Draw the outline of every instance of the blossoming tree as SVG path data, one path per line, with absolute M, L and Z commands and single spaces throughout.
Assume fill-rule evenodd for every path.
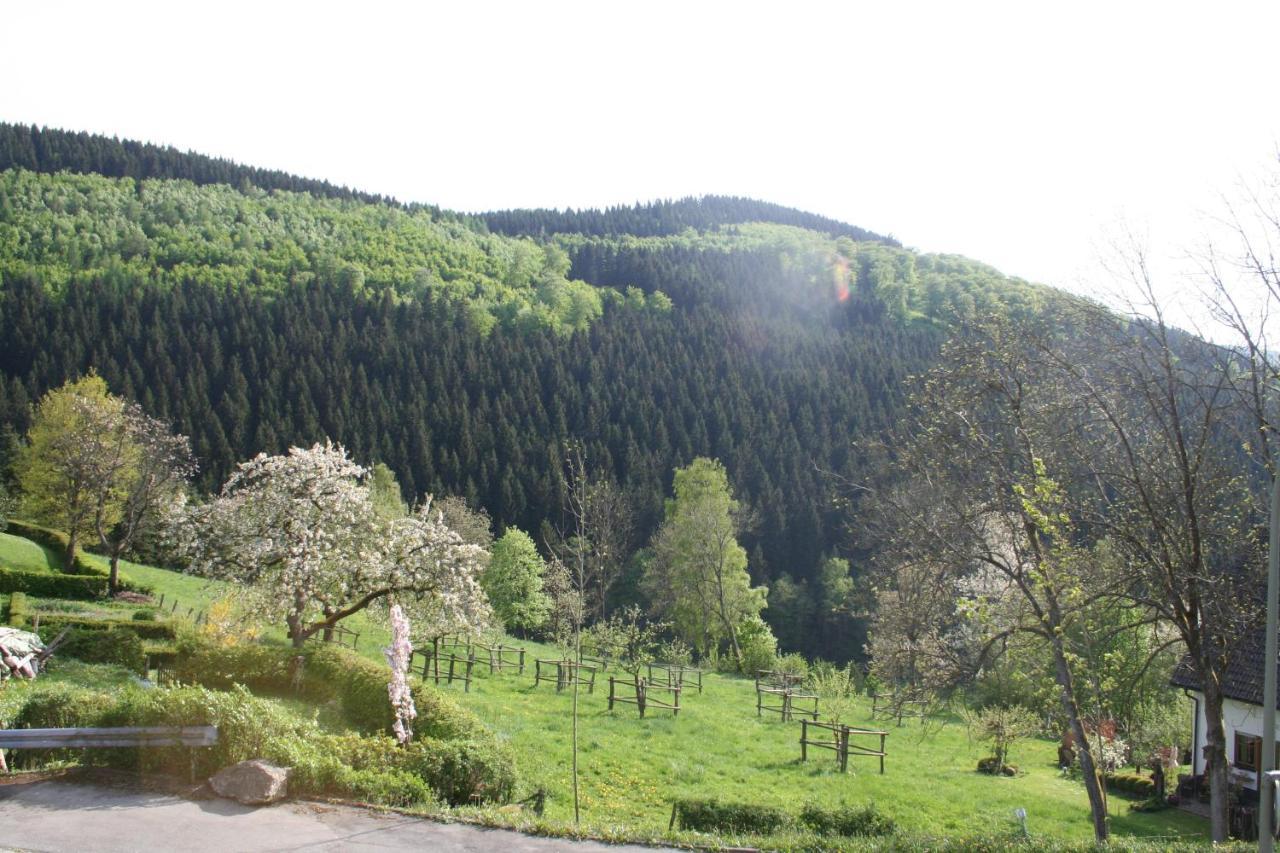
M 489 607 L 477 580 L 484 551 L 461 540 L 427 504 L 408 517 L 388 519 L 376 512 L 365 481 L 368 471 L 351 460 L 342 447 L 327 443 L 274 456 L 262 454 L 238 466 L 215 500 L 183 511 L 177 537 L 194 573 L 230 581 L 244 588 L 251 610 L 267 619 L 283 618 L 295 648 L 319 632 L 330 632 L 339 621 L 372 605 L 394 602 L 454 624 L 478 629 L 488 621 Z

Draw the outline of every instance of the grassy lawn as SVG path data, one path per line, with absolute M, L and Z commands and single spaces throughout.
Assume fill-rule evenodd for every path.
M 24 538 L 0 532 L 0 567 L 29 571 L 58 571 L 61 561 L 55 552 Z
M 880 776 L 876 758 L 851 758 L 848 775 L 838 773 L 833 753 L 811 750 L 808 763 L 799 762 L 800 723 L 756 718 L 754 682 L 736 677 L 705 675 L 703 695 L 686 691 L 678 719 L 654 710 L 642 721 L 632 706 L 607 712 L 607 687 L 580 696 L 581 799 L 586 819 L 595 824 L 626 824 L 653 830 L 666 828 L 672 796 L 710 796 L 775 805 L 797 811 L 806 801 L 829 805 L 874 803 L 907 831 L 975 835 L 1014 828 L 1014 809 L 1026 808 L 1031 834 L 1086 841 L 1092 835 L 1084 786 L 1062 776 L 1056 767 L 1056 742 L 1038 739 L 1016 744 L 1012 759 L 1024 771 L 1017 778 L 989 777 L 973 769 L 986 750 L 970 741 L 960 721 L 888 724 L 886 772 Z M 570 696 L 545 683 L 534 688 L 532 673 L 489 676 L 486 670 L 465 695 L 458 683 L 448 689 L 514 745 L 526 784 L 548 790 L 548 818 L 571 820 Z M 1175 810 L 1152 813 L 1131 812 L 1130 802 L 1115 795 L 1109 800 L 1113 831 L 1119 835 L 1206 838 L 1206 822 Z M 849 723 L 880 730 L 886 725 L 871 719 L 869 703 L 862 703 Z M 526 643 L 532 655 L 554 657 L 552 650 Z
M 874 803 L 909 833 L 981 836 L 1015 829 L 1014 809 L 1026 808 L 1031 835 L 1077 841 L 1092 838 L 1084 786 L 1056 770 L 1056 742 L 1038 739 L 1016 744 L 1010 759 L 1023 770 L 1015 779 L 978 774 L 973 767 L 987 750 L 971 741 L 959 720 L 910 721 L 902 727 L 871 720 L 868 703 L 858 704 L 850 724 L 889 730 L 885 775 L 874 758 L 851 758 L 848 775 L 837 772 L 833 753 L 813 750 L 807 763 L 799 762 L 799 724 L 756 718 L 753 681 L 710 673 L 704 677 L 704 693 L 686 689 L 679 718 L 654 709 L 643 721 L 629 705 L 608 713 L 606 674 L 599 674 L 595 695 L 580 695 L 581 798 L 584 823 L 607 835 L 665 832 L 673 796 L 708 796 L 780 806 L 795 813 L 807 801 L 825 805 Z M 551 647 L 521 642 L 529 651 L 527 672 L 490 675 L 479 663 L 469 694 L 459 684 L 441 687 L 474 711 L 515 749 L 522 778 L 521 797 L 539 786 L 548 792 L 546 820 L 553 823 L 572 821 L 570 696 L 546 683 L 533 687 L 532 659 L 559 657 Z M 1173 809 L 1155 813 L 1132 812 L 1129 800 L 1114 794 L 1110 800 L 1111 827 L 1117 836 L 1207 839 L 1207 823 Z M 151 586 L 168 601 L 179 600 L 178 616 L 206 608 L 226 594 L 228 585 L 127 562 L 121 568 L 129 578 Z M 361 633 L 358 652 L 379 662 L 389 639 L 386 629 L 362 613 L 345 624 Z M 0 537 L 0 560 L 48 561 L 42 549 L 14 536 Z M 70 661 L 56 664 L 46 678 L 76 680 L 78 664 Z M 282 627 L 272 625 L 262 638 L 268 642 L 285 642 Z M 338 727 L 328 709 L 314 709 L 327 727 Z M 0 699 L 0 716 L 13 691 L 26 688 L 12 683 Z

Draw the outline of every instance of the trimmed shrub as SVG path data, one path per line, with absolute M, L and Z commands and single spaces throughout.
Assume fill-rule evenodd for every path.
M 1016 776 L 1018 772 L 1017 766 L 1006 762 L 1001 766 L 998 758 L 994 756 L 990 756 L 979 760 L 977 764 L 977 771 L 984 773 L 994 775 L 998 773 L 1008 776 Z
M 26 571 L 8 568 L 0 568 L 0 593 L 13 593 L 20 592 L 45 597 L 71 599 L 91 599 L 105 596 L 108 588 L 107 578 L 96 575 L 72 574 L 60 574 Z
M 486 741 L 456 740 L 445 741 L 432 738 L 415 739 L 404 750 L 407 769 L 427 782 L 440 797 L 452 805 L 510 801 L 517 783 L 514 755 L 507 745 L 496 741 L 491 737 Z
M 453 805 L 509 801 L 515 790 L 517 778 L 513 753 L 506 745 L 493 741 L 443 741 L 432 738 L 419 738 L 415 731 L 415 739 L 401 748 L 393 738 L 385 736 L 328 736 L 322 746 L 326 755 L 336 758 L 342 766 L 358 771 L 392 769 L 405 772 L 422 781 L 443 800 Z
M 66 626 L 85 631 L 123 631 L 132 633 L 140 639 L 173 640 L 176 636 L 176 626 L 171 622 L 137 622 L 130 619 L 95 619 L 81 616 L 45 613 L 40 616 L 41 634 L 44 635 L 46 627 L 55 632 Z
M 71 631 L 56 651 L 56 655 L 77 659 L 89 663 L 105 663 L 118 665 L 140 674 L 145 674 L 146 661 L 142 641 L 135 633 L 124 630 L 113 630 L 101 631 L 76 628 Z M 57 631 L 42 625 L 40 632 L 43 638 L 47 640 Z
M 872 802 L 863 807 L 857 808 L 843 805 L 830 810 L 814 804 L 808 804 L 803 807 L 799 819 L 802 824 L 817 834 L 848 836 L 884 836 L 893 834 L 896 828 L 893 820 L 878 810 Z
M 8 624 L 22 629 L 28 625 L 31 611 L 31 606 L 27 595 L 22 592 L 14 592 L 9 596 L 8 613 Z
M 111 695 L 74 687 L 64 684 L 51 684 L 33 692 L 19 710 L 11 724 L 11 728 L 53 728 L 86 727 L 97 725 L 99 720 L 114 704 L 115 700 Z
M 239 683 L 253 691 L 281 693 L 290 688 L 289 666 L 293 656 L 291 649 L 251 643 L 220 646 L 202 643 L 191 637 L 184 637 L 178 643 L 178 657 L 174 664 L 174 679 L 183 684 L 195 684 L 226 691 Z
M 768 834 L 786 826 L 790 821 L 789 815 L 779 808 L 749 803 L 726 803 L 713 798 L 681 798 L 673 801 L 674 820 L 680 828 L 694 831 Z
M 1118 790 L 1146 797 L 1153 796 L 1156 792 L 1154 781 L 1149 777 L 1139 774 L 1109 772 L 1103 775 L 1108 786 Z
M 136 611 L 132 614 L 131 621 L 138 622 L 153 622 L 157 621 L 157 612 L 152 609 L 141 609 Z
M 337 701 L 348 724 L 364 733 L 390 733 L 393 720 L 388 694 L 389 669 L 336 644 L 311 643 L 302 652 L 305 662 L 300 688 L 302 694 L 318 702 Z M 290 676 L 292 660 L 298 654 L 290 647 L 248 643 L 217 647 L 186 635 L 179 644 L 179 657 L 175 667 L 175 679 L 180 682 L 226 690 L 238 683 L 258 692 L 285 693 L 295 689 Z M 492 736 L 477 716 L 432 686 L 421 682 L 413 684 L 413 696 L 418 715 L 414 728 L 416 735 L 444 740 L 466 739 L 484 742 Z

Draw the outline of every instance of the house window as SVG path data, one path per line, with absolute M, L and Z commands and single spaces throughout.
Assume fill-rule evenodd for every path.
M 1260 767 L 1261 747 L 1262 741 L 1260 737 L 1236 732 L 1234 740 L 1234 766 L 1238 768 L 1258 771 Z

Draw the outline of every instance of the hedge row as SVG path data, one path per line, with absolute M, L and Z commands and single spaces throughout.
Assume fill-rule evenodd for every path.
M 63 532 L 26 521 L 8 519 L 7 532 L 28 539 L 53 551 L 62 558 L 69 545 L 69 537 Z M 92 576 L 103 580 L 102 588 L 105 595 L 106 581 L 109 577 L 109 571 L 84 557 L 83 551 L 78 551 L 73 566 L 76 573 L 67 575 L 72 577 Z M 120 588 L 148 594 L 153 591 L 150 587 L 130 581 L 122 573 L 120 579 Z
M 319 702 L 337 701 L 349 725 L 365 733 L 390 733 L 393 719 L 387 695 L 388 669 L 337 644 L 309 643 L 299 655 L 293 648 L 249 643 L 218 647 L 187 637 L 181 641 L 173 675 L 178 682 L 225 690 L 239 684 L 259 693 L 300 694 Z M 479 718 L 430 685 L 414 683 L 413 696 L 418 712 L 415 731 L 426 736 L 445 740 L 462 739 L 481 740 L 492 737 Z M 295 677 L 294 657 L 304 658 L 299 679 Z
M 252 696 L 244 687 L 226 692 L 197 687 L 127 691 L 118 697 L 58 684 L 37 690 L 13 720 L 16 727 L 134 726 L 151 725 L 216 725 L 220 731 L 217 745 L 209 749 L 163 748 L 90 750 L 84 759 L 116 767 L 185 776 L 192 771 L 204 777 L 247 758 L 260 758 L 293 768 L 289 785 L 292 794 L 350 797 L 386 805 L 405 806 L 443 800 L 453 804 L 510 800 L 517 780 L 509 758 L 494 744 L 419 738 L 402 748 L 389 736 L 325 735 L 314 721 L 292 714 L 274 701 Z M 41 760 L 64 757 L 51 752 L 32 757 Z
M 12 592 L 9 598 L 7 617 L 7 623 L 12 626 L 21 628 L 26 626 L 31 613 L 31 606 L 27 595 L 22 592 Z
M 799 815 L 793 818 L 788 812 L 776 807 L 750 803 L 731 803 L 712 798 L 681 798 L 673 801 L 672 823 L 683 829 L 708 832 L 765 835 L 787 828 L 806 829 L 816 834 L 827 835 L 873 837 L 891 835 L 895 830 L 894 820 L 877 810 L 874 804 L 859 807 L 841 806 L 837 808 L 826 808 L 812 804 L 804 806 Z
M 25 593 L 43 597 L 69 599 L 92 599 L 106 596 L 108 589 L 108 580 L 105 576 L 93 575 L 59 574 L 27 571 L 8 568 L 0 568 L 0 593 Z
M 130 632 L 141 640 L 173 640 L 177 637 L 174 622 L 164 621 L 137 621 L 130 619 L 96 619 L 57 613 L 49 614 L 43 612 L 40 616 L 40 633 L 44 634 L 47 628 L 51 634 L 67 627 L 88 632 Z
M 1141 774 L 1119 773 L 1110 772 L 1105 774 L 1105 778 L 1107 785 L 1118 790 L 1136 794 L 1142 796 L 1153 796 L 1156 792 L 1155 782 L 1150 778 Z

